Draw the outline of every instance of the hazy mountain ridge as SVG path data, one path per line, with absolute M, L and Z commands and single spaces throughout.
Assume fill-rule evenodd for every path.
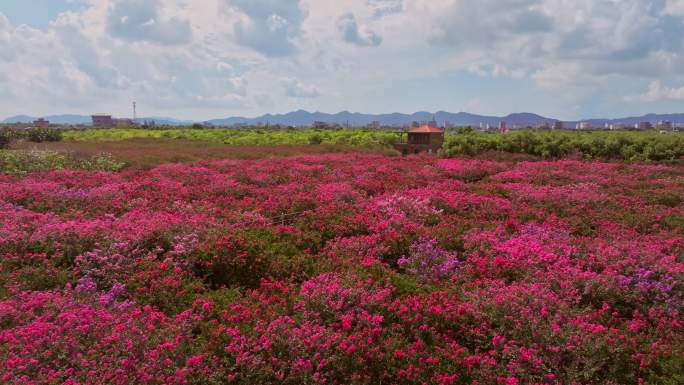
M 237 124 L 244 124 L 248 125 L 265 124 L 289 126 L 309 126 L 318 121 L 334 124 L 357 126 L 364 126 L 376 121 L 385 126 L 397 126 L 408 125 L 415 121 L 422 122 L 434 119 L 440 124 L 447 122 L 457 126 L 477 126 L 484 124 L 495 126 L 504 121 L 511 127 L 535 126 L 545 123 L 552 123 L 559 120 L 531 113 L 515 113 L 504 116 L 490 116 L 474 114 L 464 112 L 454 113 L 443 111 L 433 112 L 421 111 L 410 114 L 399 113 L 377 114 L 367 114 L 344 111 L 334 114 L 299 110 L 281 114 L 267 114 L 253 118 L 241 117 L 232 117 L 209 120 L 205 122 L 218 126 L 231 126 Z M 654 124 L 660 121 L 669 121 L 677 123 L 684 123 L 684 112 L 674 114 L 650 114 L 639 116 L 613 119 L 599 118 L 582 120 L 600 128 L 606 124 L 622 124 L 631 125 L 646 121 Z M 51 122 L 59 124 L 89 124 L 91 120 L 90 116 L 80 115 L 52 115 L 44 117 Z M 153 120 L 158 124 L 176 126 L 193 124 L 192 121 L 163 117 L 137 118 L 138 122 Z M 25 115 L 18 115 L 3 120 L 2 123 L 29 123 L 38 118 Z M 564 121 L 567 127 L 572 127 L 578 121 Z
M 410 114 L 397 113 L 381 114 L 371 114 L 353 113 L 346 111 L 335 114 L 298 110 L 284 114 L 268 114 L 254 118 L 234 117 L 223 119 L 215 119 L 207 122 L 217 125 L 225 125 L 244 124 L 253 125 L 258 123 L 300 126 L 311 126 L 316 120 L 332 124 L 356 126 L 364 126 L 372 122 L 376 121 L 383 125 L 393 126 L 410 124 L 414 121 L 422 122 L 434 119 L 441 124 L 447 121 L 456 125 L 477 125 L 481 123 L 495 125 L 504 120 L 513 125 L 540 124 L 544 122 L 552 122 L 556 119 L 546 118 L 535 114 L 523 113 L 509 115 L 505 117 L 487 116 L 472 114 L 463 112 L 453 113 L 442 111 L 434 113 L 425 111 L 421 111 Z
M 504 120 L 509 127 L 520 126 L 534 126 L 559 121 L 559 119 L 551 118 L 532 113 L 513 113 L 506 116 L 490 116 L 474 114 L 463 112 L 455 113 L 440 111 L 434 113 L 422 111 L 411 114 L 396 113 L 384 114 L 371 114 L 353 113 L 346 111 L 335 114 L 298 110 L 284 114 L 268 114 L 254 118 L 234 117 L 223 119 L 215 119 L 207 122 L 217 125 L 228 125 L 241 124 L 254 125 L 259 123 L 300 126 L 308 126 L 318 121 L 334 124 L 357 126 L 363 126 L 375 121 L 382 125 L 395 126 L 410 124 L 414 121 L 422 122 L 434 119 L 441 124 L 448 122 L 457 126 L 478 126 L 483 123 L 495 126 Z M 602 118 L 579 120 L 588 122 L 597 127 L 607 124 L 623 124 L 632 125 L 644 121 L 648 121 L 654 124 L 660 121 L 669 121 L 679 123 L 684 123 L 684 113 L 677 114 L 649 114 L 641 116 L 612 119 Z M 580 121 L 563 121 L 567 127 L 573 126 Z

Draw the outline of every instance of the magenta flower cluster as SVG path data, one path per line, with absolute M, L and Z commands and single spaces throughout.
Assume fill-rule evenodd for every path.
M 233 160 L 164 165 L 153 169 L 110 173 L 61 170 L 18 177 L 0 174 L 0 383 L 12 385 L 77 384 L 474 384 L 485 385 L 684 384 L 684 169 L 682 165 L 607 163 L 564 160 L 548 162 L 486 162 L 474 160 L 346 154 L 258 160 Z

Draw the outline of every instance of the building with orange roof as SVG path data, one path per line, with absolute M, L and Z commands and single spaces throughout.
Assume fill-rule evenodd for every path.
M 443 147 L 445 135 L 443 130 L 437 127 L 433 127 L 430 125 L 421 125 L 421 126 L 413 128 L 406 132 L 401 132 L 403 140 L 403 135 L 407 135 L 407 140 L 395 144 L 395 148 L 403 154 L 417 154 L 423 152 L 436 153 Z

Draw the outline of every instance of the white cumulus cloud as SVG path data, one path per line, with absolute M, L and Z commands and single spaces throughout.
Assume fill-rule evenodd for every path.
M 306 85 L 296 79 L 290 78 L 283 78 L 282 83 L 285 89 L 288 96 L 299 98 L 313 98 L 319 96 L 320 92 L 315 87 L 310 85 Z
M 670 87 L 663 85 L 661 81 L 655 80 L 649 84 L 648 88 L 645 92 L 625 97 L 626 101 L 654 102 L 664 100 L 684 100 L 684 86 L 678 87 Z
M 132 99 L 158 114 L 197 117 L 282 112 L 304 106 L 325 111 L 352 109 L 373 112 L 428 108 L 458 109 L 477 98 L 485 109 L 497 106 L 496 112 L 510 112 L 522 108 L 539 112 L 569 110 L 568 100 L 578 107 L 573 114 L 621 111 L 628 100 L 610 95 L 629 95 L 631 101 L 651 100 L 667 107 L 680 98 L 684 75 L 684 2 L 680 0 L 388 0 L 347 0 L 338 2 L 309 0 L 81 0 L 82 8 L 61 14 L 45 28 L 17 24 L 0 15 L 0 92 L 4 99 L 0 114 L 108 111 L 127 114 Z M 519 88 L 526 98 L 517 96 Z

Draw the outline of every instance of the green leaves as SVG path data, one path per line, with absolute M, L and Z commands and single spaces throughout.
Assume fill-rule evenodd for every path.
M 450 157 L 465 155 L 471 156 L 480 155 L 488 151 L 526 154 L 546 159 L 557 159 L 577 154 L 586 159 L 616 159 L 632 161 L 675 161 L 684 155 L 684 137 L 677 134 L 663 134 L 651 132 L 575 132 L 565 131 L 537 132 L 526 130 L 503 135 L 488 133 L 478 133 L 463 131 L 448 137 L 445 148 L 445 154 Z
M 358 129 L 324 130 L 302 129 L 287 130 L 259 128 L 249 129 L 206 129 L 174 128 L 153 130 L 145 129 L 122 129 L 100 130 L 70 131 L 64 133 L 65 139 L 79 141 L 112 141 L 147 138 L 154 139 L 179 139 L 203 141 L 235 145 L 345 145 L 368 148 L 373 147 L 388 148 L 398 137 L 395 133 L 387 131 L 377 131 Z
M 43 151 L 33 150 L 29 151 L 11 150 L 0 150 L 0 172 L 20 176 L 35 172 L 65 169 L 77 169 L 91 171 L 104 171 L 113 172 L 121 170 L 126 165 L 118 161 L 108 154 L 102 154 L 89 158 L 78 158 L 72 155 L 53 151 Z

